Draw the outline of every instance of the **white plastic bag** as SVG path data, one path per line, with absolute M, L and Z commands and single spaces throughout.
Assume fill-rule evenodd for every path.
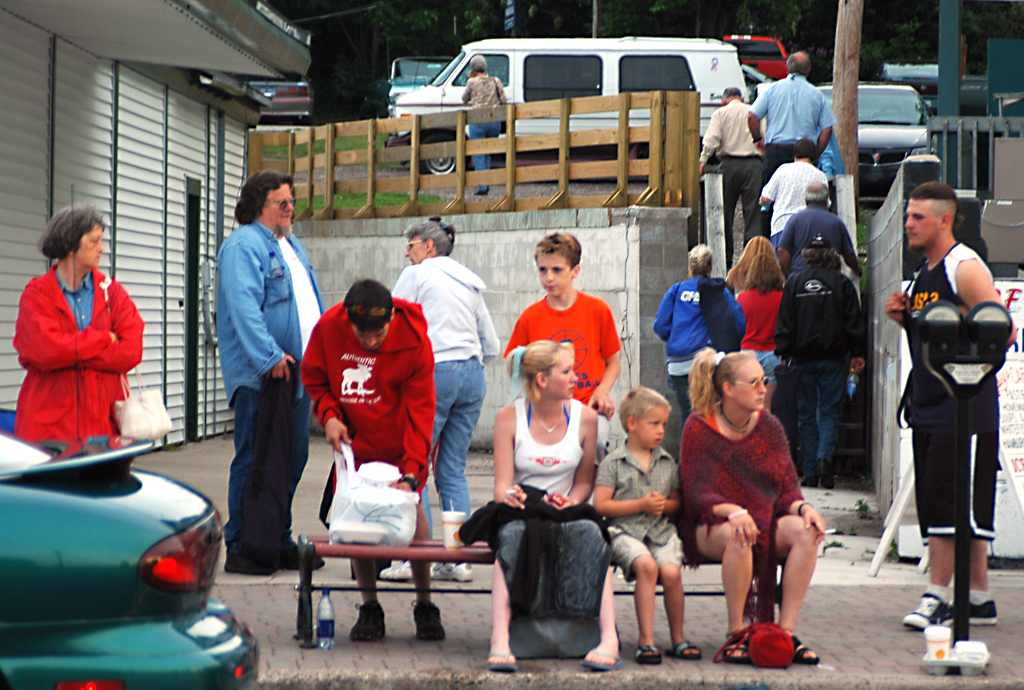
M 392 547 L 404 547 L 410 544 L 415 534 L 419 494 L 389 487 L 400 478 L 398 469 L 386 463 L 365 463 L 356 473 L 353 453 L 349 444 L 342 444 L 342 452 L 335 451 L 335 471 L 337 482 L 329 518 L 329 533 L 331 543 L 365 544 Z
M 160 391 L 146 389 L 142 382 L 141 376 L 136 368 L 137 394 L 131 392 L 126 375 L 121 376 L 126 400 L 114 402 L 114 412 L 121 436 L 139 439 L 158 440 L 164 437 L 172 428 L 172 423 L 163 401 Z

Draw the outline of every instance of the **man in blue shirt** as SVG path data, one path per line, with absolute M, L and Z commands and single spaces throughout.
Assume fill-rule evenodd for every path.
M 808 138 L 816 141 L 818 157 L 823 153 L 832 135 L 832 129 L 836 122 L 835 116 L 823 94 L 806 80 L 811 66 L 809 56 L 802 51 L 790 55 L 787 61 L 788 77 L 773 84 L 759 95 L 749 110 L 759 119 L 767 119 L 767 129 L 764 137 L 763 184 L 767 183 L 776 169 L 782 164 L 793 161 L 792 146 L 801 139 Z M 759 130 L 751 122 L 751 132 L 756 142 L 762 137 Z
M 234 440 L 235 456 L 230 467 L 228 493 L 229 519 L 223 530 L 227 552 L 225 571 L 248 574 L 271 574 L 278 567 L 252 561 L 239 552 L 245 500 L 246 478 L 254 457 L 262 380 L 266 377 L 290 379 L 293 366 L 296 374 L 309 336 L 323 310 L 314 274 L 301 244 L 291 233 L 291 218 L 295 205 L 291 176 L 270 170 L 253 174 L 242 187 L 234 215 L 240 226 L 226 238 L 218 253 L 219 278 L 217 308 L 218 345 L 227 396 L 235 414 Z M 295 449 L 289 469 L 289 497 L 293 496 L 308 458 L 311 399 L 300 382 L 291 412 Z M 290 502 L 281 540 L 280 567 L 298 569 L 297 547 L 290 536 Z
M 778 249 L 779 260 L 785 276 L 807 269 L 808 266 L 802 255 L 802 250 L 810 246 L 812 240 L 823 239 L 840 254 L 845 262 L 857 276 L 861 276 L 861 269 L 846 226 L 838 216 L 827 210 L 829 190 L 823 183 L 812 183 L 807 188 L 805 196 L 806 208 L 791 217 L 783 230 Z

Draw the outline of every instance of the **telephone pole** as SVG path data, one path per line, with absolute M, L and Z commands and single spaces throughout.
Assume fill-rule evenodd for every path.
M 834 53 L 833 76 L 833 111 L 837 119 L 837 124 L 833 131 L 833 137 L 838 136 L 839 147 L 847 173 L 853 175 L 855 198 L 859 198 L 858 96 L 857 91 L 859 80 L 859 62 L 863 16 L 863 0 L 839 0 Z

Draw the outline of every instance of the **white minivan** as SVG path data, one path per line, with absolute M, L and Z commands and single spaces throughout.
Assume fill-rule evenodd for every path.
M 461 100 L 469 74 L 469 60 L 475 55 L 483 55 L 487 60 L 488 74 L 501 79 L 509 101 L 513 103 L 661 90 L 699 91 L 701 99 L 701 137 L 706 131 L 711 115 L 720 105 L 724 88 L 734 86 L 745 92 L 745 81 L 735 46 L 715 39 L 626 37 L 589 39 L 562 38 L 514 39 L 488 39 L 464 45 L 460 52 L 430 84 L 398 98 L 390 111 L 392 117 L 437 113 L 468 107 Z M 615 112 L 573 117 L 573 128 L 607 128 L 616 126 L 617 116 Z M 531 134 L 558 131 L 558 117 L 517 122 L 517 134 Z M 421 131 L 421 142 L 428 143 L 455 139 L 453 130 Z M 439 159 L 427 165 L 425 171 L 436 173 L 450 172 L 454 167 L 453 159 Z

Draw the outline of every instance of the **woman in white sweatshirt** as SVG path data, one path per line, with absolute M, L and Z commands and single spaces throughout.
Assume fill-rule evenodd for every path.
M 500 354 L 500 345 L 483 298 L 486 286 L 476 274 L 450 257 L 454 244 L 455 228 L 436 217 L 428 221 L 411 226 L 406 232 L 406 255 L 413 264 L 403 270 L 393 290 L 393 296 L 420 303 L 428 324 L 428 333 L 435 356 L 435 385 L 437 402 L 433 433 L 433 444 L 436 454 L 434 473 L 436 486 L 443 510 L 463 511 L 467 517 L 472 513 L 465 474 L 466 460 L 472 433 L 478 421 L 486 391 L 483 364 Z M 433 578 L 465 581 L 473 579 L 470 564 L 438 564 L 434 566 Z

